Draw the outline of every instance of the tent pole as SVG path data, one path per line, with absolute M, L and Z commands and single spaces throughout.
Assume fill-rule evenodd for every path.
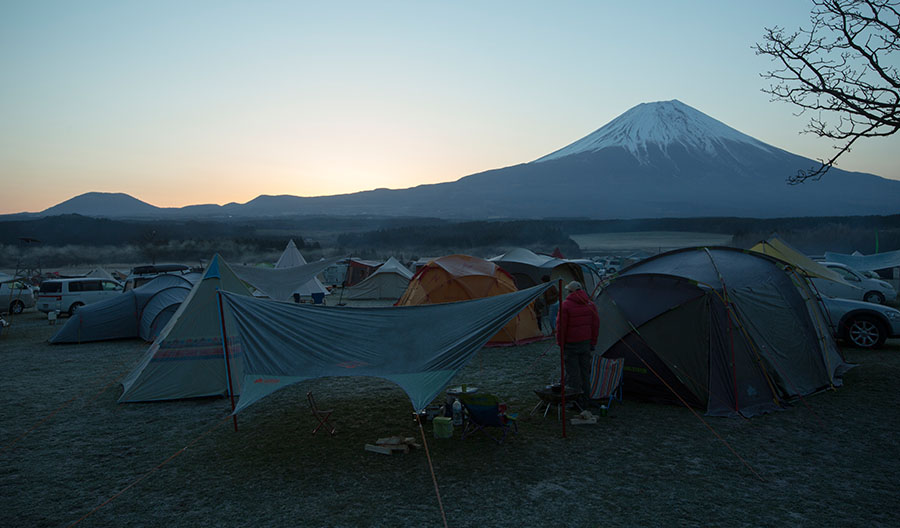
M 565 333 L 561 325 L 557 324 L 557 330 L 560 340 L 561 381 L 561 395 L 562 431 L 562 438 L 566 438 L 566 403 L 565 358 Z M 562 294 L 562 278 L 558 279 L 558 298 L 559 306 L 557 320 L 562 320 L 559 316 L 562 310 L 562 305 L 563 301 Z
M 220 317 L 223 351 L 226 367 L 226 374 L 228 381 L 228 390 L 230 398 L 232 413 L 234 413 L 235 408 L 234 395 L 231 376 L 230 362 L 229 358 L 230 354 L 227 343 L 227 336 L 225 326 L 224 312 L 222 303 L 221 290 L 217 290 L 217 301 L 220 313 Z M 238 432 L 238 427 L 236 415 L 232 414 L 233 420 L 234 431 Z

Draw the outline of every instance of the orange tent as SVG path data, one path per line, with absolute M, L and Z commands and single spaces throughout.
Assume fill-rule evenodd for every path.
M 438 258 L 431 261 L 417 271 L 396 306 L 444 303 L 467 300 L 498 295 L 517 291 L 512 276 L 492 262 L 479 258 L 466 255 L 451 255 Z M 529 307 L 521 312 L 487 343 L 488 346 L 504 346 L 517 345 L 539 340 L 544 337 L 539 328 L 533 308 Z

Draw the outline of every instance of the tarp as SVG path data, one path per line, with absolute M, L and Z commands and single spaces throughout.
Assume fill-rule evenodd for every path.
M 158 318 L 159 312 L 172 305 L 176 306 L 186 298 L 193 285 L 189 280 L 190 276 L 165 274 L 156 277 L 147 283 L 137 288 L 95 303 L 84 305 L 75 312 L 48 342 L 53 344 L 90 342 L 106 340 L 142 337 L 149 342 L 154 336 L 149 325 Z M 153 298 L 158 299 L 149 309 L 145 309 Z M 143 321 L 145 318 L 149 320 L 145 330 Z
M 307 264 L 307 262 L 300 252 L 292 238 L 275 264 L 275 269 L 292 268 Z M 296 289 L 292 294 L 299 295 L 303 297 L 310 297 L 315 293 L 320 293 L 324 295 L 330 294 L 324 286 L 315 276 L 312 279 Z
M 230 268 L 240 279 L 250 284 L 274 300 L 288 300 L 292 297 L 294 292 L 301 288 L 327 267 L 342 259 L 344 257 L 336 257 L 331 259 L 318 261 L 313 263 L 286 268 L 274 269 L 249 266 L 233 265 Z
M 845 284 L 848 284 L 838 273 L 814 261 L 799 251 L 783 240 L 777 235 L 772 235 L 769 239 L 759 242 L 749 250 L 773 257 L 786 262 L 793 266 L 809 277 L 822 278 Z
M 97 267 L 99 268 L 95 268 L 86 274 L 85 277 L 99 278 L 104 279 L 113 280 L 117 280 L 111 274 L 101 267 Z
M 398 300 L 403 294 L 413 276 L 411 271 L 394 258 L 392 256 L 372 274 L 356 285 L 346 290 L 345 295 L 347 299 L 355 300 L 372 299 L 389 299 Z
M 454 376 L 487 341 L 545 290 L 550 285 L 541 285 L 527 290 L 464 302 L 434 305 L 372 308 L 319 307 L 274 302 L 223 292 L 225 315 L 234 331 L 226 336 L 229 342 L 239 343 L 240 352 L 233 358 L 233 367 L 239 379 L 234 390 L 241 394 L 235 412 L 239 412 L 260 399 L 280 389 L 301 381 L 325 376 L 371 376 L 389 380 L 400 386 L 409 397 L 414 409 L 421 410 L 442 391 Z
M 900 267 L 900 250 L 870 255 L 861 255 L 857 256 L 831 252 L 826 252 L 825 257 L 826 261 L 843 264 L 857 271 L 873 271 L 887 269 L 896 267 Z
M 607 357 L 626 359 L 624 390 L 635 396 L 668 401 L 678 401 L 672 390 L 691 404 L 701 406 L 712 416 L 751 416 L 780 408 L 780 401 L 809 394 L 823 388 L 841 386 L 841 377 L 848 367 L 841 357 L 818 303 L 804 278 L 783 269 L 775 259 L 757 253 L 730 248 L 685 248 L 646 259 L 622 271 L 602 292 L 596 301 L 604 324 L 597 350 Z

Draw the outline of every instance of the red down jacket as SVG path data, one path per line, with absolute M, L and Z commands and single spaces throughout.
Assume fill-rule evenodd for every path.
M 584 290 L 578 290 L 568 295 L 563 302 L 559 311 L 557 322 L 557 343 L 562 345 L 564 337 L 566 343 L 572 343 L 590 340 L 592 347 L 596 345 L 599 332 L 599 318 L 596 307 Z

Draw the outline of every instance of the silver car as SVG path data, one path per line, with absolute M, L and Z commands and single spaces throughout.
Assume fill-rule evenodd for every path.
M 879 304 L 840 298 L 831 298 L 822 296 L 821 300 L 827 311 L 834 336 L 845 340 L 856 347 L 870 349 L 881 347 L 887 338 L 900 337 L 900 310 Z
M 11 281 L 9 282 L 0 283 L 0 312 L 8 312 L 12 314 L 19 314 L 35 305 L 35 298 L 34 293 L 31 287 L 21 281 Z

